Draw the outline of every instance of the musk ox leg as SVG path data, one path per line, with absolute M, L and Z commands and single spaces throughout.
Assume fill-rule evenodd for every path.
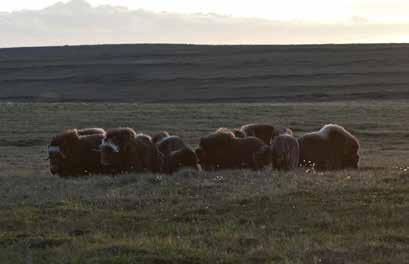
M 263 164 L 262 162 L 258 160 L 258 156 L 257 153 L 255 153 L 252 155 L 252 159 L 250 163 L 248 164 L 249 168 L 255 171 L 257 171 L 262 170 L 264 165 Z
M 332 153 L 331 158 L 331 169 L 336 170 L 342 170 L 344 168 L 343 163 L 343 155 L 342 155 L 338 153 Z
M 265 145 L 253 155 L 254 164 L 255 164 L 257 170 L 263 169 L 265 167 L 263 166 L 267 166 L 272 162 L 273 156 L 273 154 L 270 147 L 266 145 Z

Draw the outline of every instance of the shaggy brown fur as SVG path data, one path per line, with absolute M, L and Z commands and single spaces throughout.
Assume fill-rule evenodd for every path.
M 234 137 L 241 138 L 245 138 L 246 136 L 246 134 L 242 131 L 239 129 L 233 129 L 233 130 L 226 128 L 220 128 L 216 130 L 215 133 L 222 133 L 232 135 Z
M 162 157 L 155 144 L 153 144 L 149 136 L 141 134 L 137 135 L 133 129 L 129 128 L 115 128 L 107 131 L 103 144 L 101 146 L 102 151 L 101 162 L 103 165 L 113 167 L 115 172 L 119 173 L 128 172 L 140 172 L 147 171 L 158 173 L 162 165 Z
M 106 132 L 106 139 L 114 144 L 120 145 L 125 142 L 127 142 L 132 139 L 136 138 L 137 133 L 131 128 L 113 128 L 115 129 L 111 129 Z
M 50 163 L 50 172 L 64 177 L 71 176 L 77 176 L 102 173 L 105 172 L 100 163 L 100 157 L 99 146 L 104 138 L 104 134 L 80 135 L 78 129 L 72 129 L 57 135 L 53 138 L 48 148 L 48 151 Z
M 319 131 L 307 134 L 299 139 L 300 149 L 300 161 L 303 166 L 315 166 L 316 169 L 323 170 L 335 170 L 351 168 L 358 168 L 359 160 L 359 148 L 360 148 L 358 139 L 342 127 L 334 124 L 330 124 L 325 126 Z
M 86 129 L 82 129 L 78 130 L 78 134 L 81 135 L 89 135 L 100 134 L 104 134 L 106 133 L 104 129 L 100 128 L 84 128 Z
M 275 129 L 274 126 L 266 124 L 249 124 L 241 127 L 240 129 L 247 137 L 252 136 L 256 137 L 262 140 L 264 143 L 269 145 L 277 134 Z
M 157 144 L 159 150 L 164 156 L 164 162 L 162 170 L 165 173 L 171 174 L 183 167 L 187 167 L 194 168 L 200 171 L 201 169 L 199 164 L 199 160 L 195 152 L 188 146 L 184 143 L 182 139 L 176 136 L 171 136 L 164 138 L 159 142 Z
M 232 130 L 231 130 L 227 128 L 221 127 L 222 128 L 218 128 L 215 132 L 217 135 L 217 133 L 228 134 L 233 137 L 235 137 L 235 136 Z
M 195 149 L 195 153 L 198 158 L 199 162 L 200 166 L 201 164 L 202 169 L 207 170 L 212 170 L 213 168 L 213 167 L 210 160 L 209 162 L 209 158 L 207 158 L 206 153 L 202 148 L 199 147 Z
M 162 131 L 158 133 L 153 136 L 152 137 L 152 142 L 155 144 L 159 142 L 163 139 L 171 136 L 170 135 L 167 131 Z
M 132 170 L 138 172 L 147 171 L 155 173 L 159 173 L 163 165 L 163 156 L 160 152 L 155 144 L 153 144 L 152 139 L 148 136 L 143 134 L 139 134 L 132 142 L 130 146 L 130 151 L 132 158 L 133 156 L 132 162 L 133 166 Z
M 199 148 L 195 151 L 200 161 L 202 168 L 206 170 L 225 169 L 233 167 L 230 157 L 227 157 L 224 153 L 216 150 L 224 149 L 231 144 L 232 141 L 235 137 L 233 133 L 230 130 L 222 128 L 217 130 L 216 132 L 212 133 L 205 137 L 202 137 L 200 140 Z
M 222 128 L 223 129 L 218 129 L 216 132 L 212 133 L 207 136 L 200 139 L 200 145 L 204 150 L 212 148 L 222 147 L 231 142 L 235 137 L 233 133 L 230 130 Z
M 259 139 L 255 137 L 237 138 L 234 135 L 231 131 L 223 129 L 211 134 L 208 136 L 201 139 L 200 146 L 196 151 L 202 166 L 208 170 L 223 169 L 251 168 L 256 170 L 261 168 L 266 165 L 271 163 L 271 149 Z
M 256 170 L 262 169 L 265 166 L 271 163 L 272 155 L 270 147 L 258 138 L 254 137 L 248 137 L 244 138 L 235 138 L 231 147 L 230 153 L 232 161 L 237 164 L 241 168 L 250 168 Z
M 300 150 L 298 141 L 293 135 L 293 131 L 287 128 L 285 129 L 281 129 L 278 136 L 274 138 L 272 145 L 271 144 L 272 150 L 273 160 L 272 165 L 275 169 L 288 171 L 297 168 L 299 164 L 299 160 Z

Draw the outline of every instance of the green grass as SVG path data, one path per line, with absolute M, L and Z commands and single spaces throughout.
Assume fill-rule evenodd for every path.
M 407 121 L 409 107 L 405 102 L 376 102 L 277 104 L 199 104 L 195 105 L 119 104 L 0 104 L 0 223 L 0 263 L 405 263 L 409 257 L 409 172 L 405 169 L 409 164 L 407 156 L 409 131 Z M 362 142 L 362 169 L 355 171 L 308 173 L 301 169 L 286 174 L 267 170 L 261 172 L 243 171 L 225 171 L 210 173 L 182 171 L 173 176 L 155 175 L 126 175 L 119 177 L 98 176 L 80 179 L 62 179 L 48 175 L 45 149 L 50 137 L 63 128 L 97 126 L 105 127 L 130 126 L 141 132 L 152 133 L 164 129 L 181 136 L 194 146 L 201 136 L 220 126 L 235 127 L 248 122 L 266 122 L 295 129 L 298 135 L 316 129 L 328 122 L 338 123 L 353 131 Z

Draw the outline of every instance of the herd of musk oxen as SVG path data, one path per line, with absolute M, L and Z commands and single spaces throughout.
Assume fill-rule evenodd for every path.
M 98 128 L 78 129 L 67 130 L 55 136 L 48 147 L 51 174 L 57 174 L 63 177 L 96 174 L 111 174 L 147 172 L 171 174 L 182 168 L 192 168 L 197 170 L 246 169 L 259 170 L 269 165 L 278 170 L 292 170 L 300 166 L 313 167 L 318 170 L 336 170 L 352 168 L 358 168 L 359 158 L 359 142 L 353 135 L 341 126 L 332 124 L 326 125 L 318 131 L 305 134 L 297 139 L 289 128 L 277 129 L 270 125 L 262 124 L 249 124 L 233 130 L 221 128 L 210 134 L 201 138 L 198 149 L 194 150 L 179 137 L 164 131 L 157 134 L 152 137 L 145 134 L 139 134 L 130 128 L 118 128 L 106 130 Z

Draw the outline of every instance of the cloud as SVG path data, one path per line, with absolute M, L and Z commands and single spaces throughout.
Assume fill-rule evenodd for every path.
M 353 12 L 359 14 L 361 16 L 370 17 L 371 20 L 384 21 L 408 21 L 408 17 L 407 14 L 409 9 L 409 5 L 407 0 L 389 0 L 387 1 L 383 0 L 362 0 L 358 1 L 354 1 L 352 5 Z
M 23 11 L 8 13 L 0 13 L 0 47 L 64 45 L 138 43 L 183 43 L 206 44 L 294 44 L 317 43 L 401 42 L 401 37 L 405 35 L 409 28 L 409 24 L 373 24 L 364 17 L 353 17 L 349 23 L 326 24 L 291 21 L 275 21 L 253 18 L 239 18 L 214 14 L 184 14 L 160 12 L 160 13 L 143 10 L 131 10 L 122 7 L 106 6 L 93 7 L 83 0 L 74 0 L 67 3 L 58 3 L 42 10 L 36 11 Z

